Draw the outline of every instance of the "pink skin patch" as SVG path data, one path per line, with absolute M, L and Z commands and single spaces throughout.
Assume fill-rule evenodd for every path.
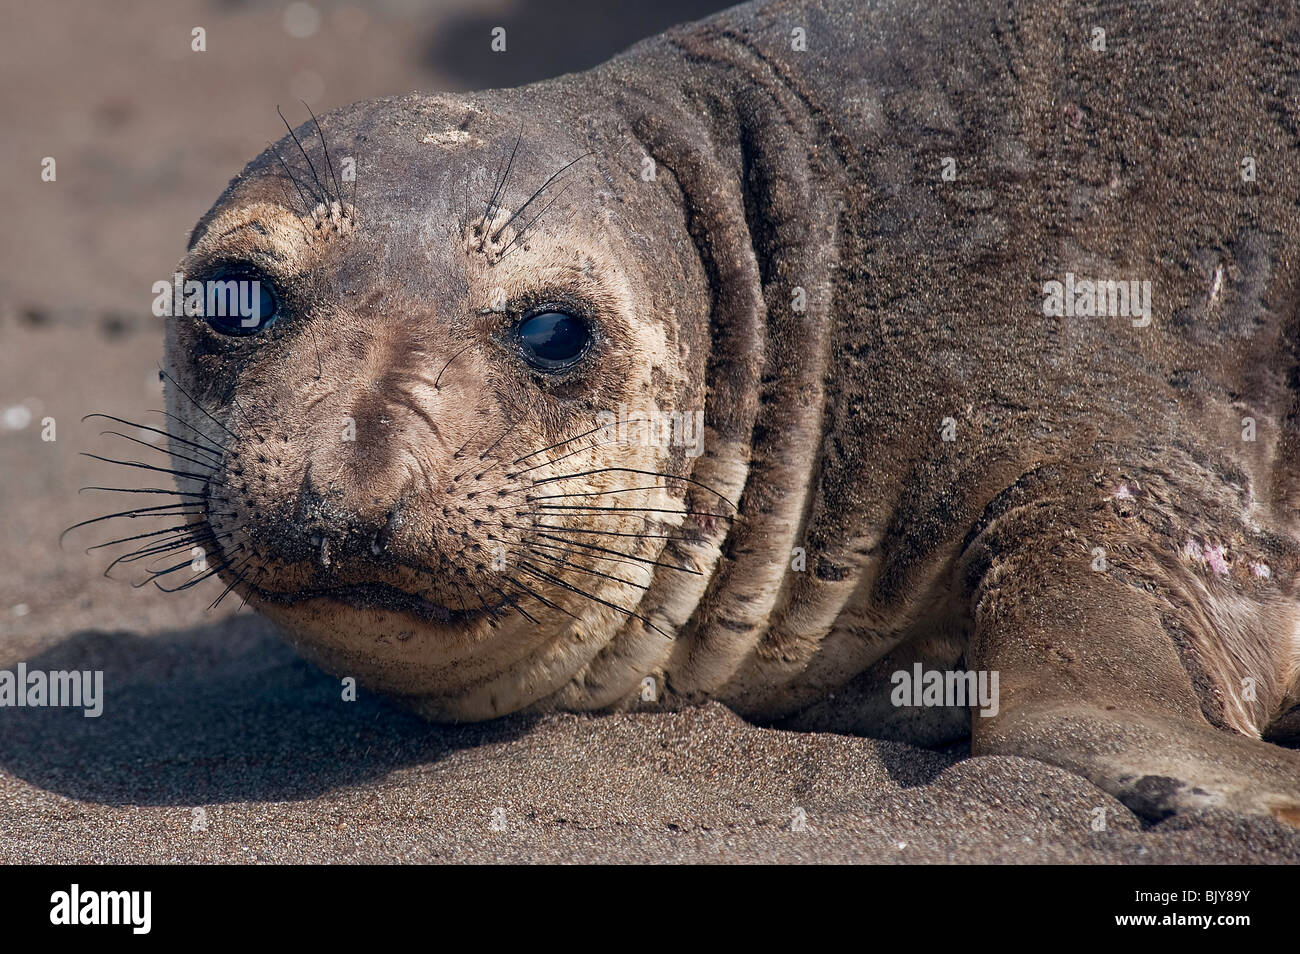
M 1182 553 L 1183 557 L 1189 561 L 1202 564 L 1217 575 L 1226 576 L 1230 574 L 1230 564 L 1227 558 L 1227 546 L 1220 544 L 1203 546 L 1196 541 L 1190 538 L 1183 544 Z
M 1121 484 L 1113 494 L 1112 499 L 1124 500 L 1131 499 L 1133 496 L 1126 484 Z
M 1229 572 L 1229 565 L 1225 557 L 1226 548 L 1221 545 L 1216 545 L 1205 548 L 1205 560 L 1210 569 L 1215 573 L 1219 575 L 1227 575 Z
M 1271 570 L 1269 566 L 1261 562 L 1251 562 L 1250 567 L 1252 572 L 1257 578 L 1266 579 L 1271 578 Z

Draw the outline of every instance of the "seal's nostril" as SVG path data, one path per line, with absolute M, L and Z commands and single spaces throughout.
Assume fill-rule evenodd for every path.
M 370 547 L 372 554 L 378 557 L 384 549 L 386 549 L 400 520 L 398 506 L 389 510 L 385 524 L 373 538 Z

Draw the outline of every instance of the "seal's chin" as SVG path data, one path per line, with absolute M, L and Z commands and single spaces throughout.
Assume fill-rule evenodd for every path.
M 316 599 L 328 599 L 360 610 L 384 610 L 403 613 L 424 621 L 442 624 L 456 624 L 491 614 L 503 607 L 504 603 L 468 608 L 451 608 L 440 605 L 420 596 L 383 583 L 363 583 L 298 590 L 287 594 L 258 590 L 257 594 L 263 601 L 288 606 Z

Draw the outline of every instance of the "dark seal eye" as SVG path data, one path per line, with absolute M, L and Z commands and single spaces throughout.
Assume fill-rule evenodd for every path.
M 579 318 L 561 311 L 542 310 L 524 318 L 517 327 L 517 334 L 525 359 L 536 368 L 549 371 L 565 369 L 575 364 L 586 350 L 591 340 L 591 333 L 587 324 Z
M 217 272 L 204 282 L 204 316 L 211 327 L 222 335 L 247 336 L 259 333 L 275 322 L 281 310 L 280 299 L 273 283 L 263 274 L 255 270 L 226 268 Z

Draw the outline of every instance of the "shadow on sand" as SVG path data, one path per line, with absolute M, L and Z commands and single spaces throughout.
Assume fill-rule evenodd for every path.
M 104 670 L 103 713 L 88 719 L 81 709 L 7 708 L 0 710 L 0 768 L 38 787 L 70 797 L 103 804 L 192 805 L 245 800 L 277 801 L 307 799 L 334 788 L 380 779 L 396 768 L 438 760 L 455 750 L 512 739 L 528 729 L 533 720 L 518 718 L 465 726 L 434 726 L 361 689 L 355 702 L 343 702 L 340 682 L 298 658 L 263 619 L 243 614 L 214 624 L 147 637 L 125 632 L 82 631 L 26 661 L 28 670 Z M 13 669 L 17 660 L 8 660 L 0 668 Z

